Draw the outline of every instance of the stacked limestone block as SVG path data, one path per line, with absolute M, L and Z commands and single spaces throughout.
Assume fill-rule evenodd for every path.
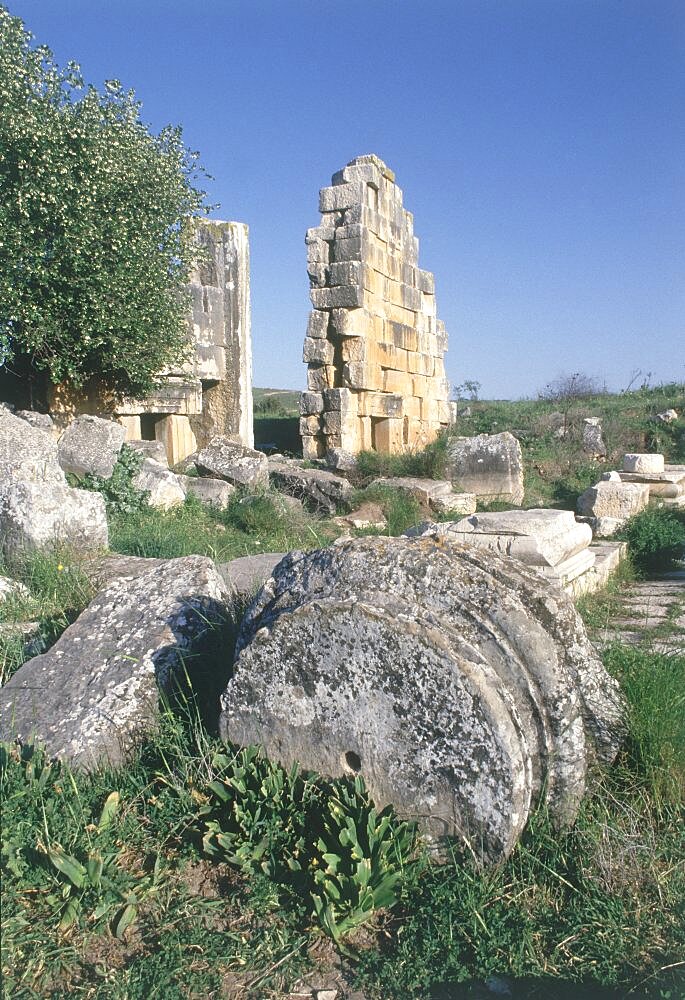
M 321 225 L 307 231 L 306 241 L 312 305 L 302 359 L 308 364 L 307 391 L 302 394 L 300 427 L 305 459 L 321 458 L 334 448 L 353 453 L 368 449 L 394 453 L 428 444 L 453 419 L 444 365 L 447 337 L 443 324 L 437 319 L 433 275 L 418 268 L 418 241 L 413 232 L 413 216 L 403 208 L 401 189 L 395 184 L 393 172 L 375 155 L 357 157 L 332 177 L 332 185 L 320 191 Z
M 117 405 L 116 416 L 125 427 L 128 440 L 152 435 L 164 444 L 169 464 L 175 464 L 197 449 L 205 447 L 216 435 L 230 436 L 248 447 L 253 445 L 251 322 L 250 307 L 249 233 L 247 225 L 237 222 L 201 219 L 195 222 L 195 237 L 198 248 L 198 260 L 190 275 L 189 289 L 191 304 L 188 321 L 194 349 L 189 359 L 162 373 L 158 390 L 143 400 L 129 400 Z

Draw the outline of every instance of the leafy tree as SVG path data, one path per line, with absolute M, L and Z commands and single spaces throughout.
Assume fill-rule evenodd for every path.
M 140 119 L 140 103 L 116 80 L 105 82 L 103 93 L 83 81 L 77 63 L 58 68 L 48 47 L 34 45 L 22 22 L 0 5 L 0 363 L 10 370 L 45 373 L 55 384 L 66 381 L 79 387 L 95 376 L 116 394 L 142 395 L 150 391 L 160 370 L 182 358 L 187 347 L 185 286 L 193 253 L 193 234 L 187 220 L 204 212 L 204 193 L 193 186 L 201 172 L 196 155 L 184 147 L 180 128 L 168 126 L 155 136 Z

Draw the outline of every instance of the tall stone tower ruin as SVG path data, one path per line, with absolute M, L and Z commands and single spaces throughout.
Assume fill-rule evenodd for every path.
M 303 357 L 308 366 L 307 391 L 302 394 L 300 427 L 304 458 L 319 459 L 335 448 L 354 453 L 370 449 L 392 453 L 425 446 L 452 420 L 449 383 L 445 376 L 444 359 L 448 339 L 442 322 L 437 319 L 433 274 L 418 267 L 418 241 L 413 232 L 413 215 L 403 208 L 402 190 L 396 185 L 393 172 L 374 154 L 355 158 L 332 178 L 332 185 L 320 190 L 321 225 L 306 232 L 307 256 L 313 309 L 309 317 Z

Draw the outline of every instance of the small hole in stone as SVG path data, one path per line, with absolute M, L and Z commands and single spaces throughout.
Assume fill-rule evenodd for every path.
M 346 768 L 353 773 L 359 773 L 361 769 L 361 759 L 358 754 L 353 751 L 347 751 L 344 755 L 344 763 Z

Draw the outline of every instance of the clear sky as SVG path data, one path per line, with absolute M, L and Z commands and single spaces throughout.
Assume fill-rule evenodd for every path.
M 251 235 L 254 384 L 301 389 L 306 379 L 301 350 L 309 307 L 304 230 L 318 224 L 317 191 L 353 156 L 375 152 L 394 170 L 420 240 L 419 265 L 435 273 L 438 311 L 451 336 L 446 368 L 451 381 L 478 380 L 484 397 L 531 397 L 560 374 L 581 371 L 621 390 L 639 369 L 658 381 L 685 380 L 685 2 L 679 0 L 192 0 L 4 0 L 38 39 L 52 48 L 59 62 L 78 60 L 89 83 L 117 77 L 143 101 L 143 118 L 156 131 L 166 123 L 182 124 L 187 145 L 197 150 L 212 179 L 207 186 L 215 217 L 248 222 Z

